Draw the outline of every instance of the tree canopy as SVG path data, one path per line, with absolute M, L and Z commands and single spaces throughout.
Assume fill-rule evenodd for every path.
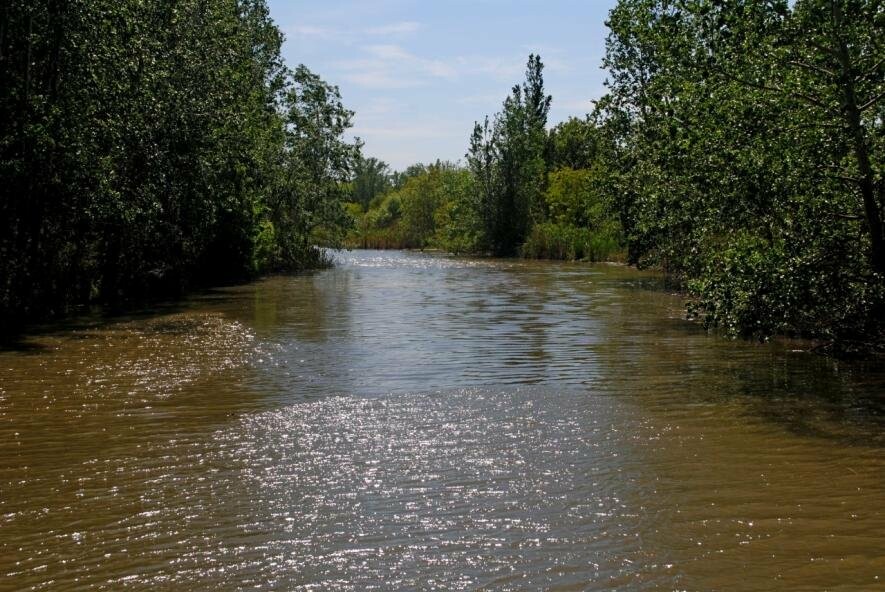
M 691 312 L 733 333 L 766 337 L 776 333 L 882 343 L 885 318 L 885 15 L 881 0 L 620 0 L 609 14 L 604 66 L 608 71 L 607 91 L 591 113 L 548 126 L 552 98 L 545 90 L 542 59 L 530 54 L 523 81 L 513 86 L 498 112 L 474 124 L 464 163 L 416 164 L 398 173 L 376 158 L 362 157 L 360 141 L 345 139 L 354 114 L 344 106 L 339 90 L 302 65 L 290 70 L 279 55 L 283 36 L 270 18 L 265 0 L 180 0 L 176 2 L 9 0 L 0 15 L 0 181 L 0 319 L 4 322 L 59 312 L 81 303 L 123 301 L 145 294 L 174 292 L 194 283 L 229 281 L 262 272 L 322 264 L 319 244 L 427 248 L 497 255 L 597 260 L 625 258 L 637 266 L 658 266 L 679 280 L 691 297 Z
M 23 319 L 61 312 L 73 305 L 94 302 L 118 303 L 147 295 L 173 293 L 189 285 L 243 278 L 264 270 L 316 264 L 318 253 L 309 236 L 320 227 L 343 229 L 348 219 L 340 205 L 342 181 L 347 181 L 358 156 L 358 146 L 342 139 L 352 114 L 342 106 L 338 91 L 302 66 L 290 71 L 279 54 L 283 35 L 272 21 L 265 0 L 181 0 L 174 2 L 86 0 L 8 0 L 0 13 L 0 181 L 0 325 L 10 326 Z

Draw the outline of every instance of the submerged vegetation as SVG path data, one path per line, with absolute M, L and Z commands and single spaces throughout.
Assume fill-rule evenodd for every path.
M 524 81 L 513 87 L 498 113 L 477 123 L 469 135 L 465 161 L 415 165 L 398 173 L 344 139 L 353 114 L 343 106 L 338 91 L 303 66 L 290 70 L 280 58 L 281 34 L 270 18 L 264 0 L 183 0 L 174 4 L 90 0 L 63 3 L 10 1 L 0 16 L 0 121 L 0 173 L 4 194 L 0 207 L 0 320 L 42 316 L 87 301 L 116 302 L 142 294 L 320 264 L 317 245 L 445 250 L 450 252 L 577 260 L 615 260 L 662 268 L 681 281 L 692 298 L 691 312 L 735 335 L 793 334 L 875 347 L 883 342 L 885 307 L 885 14 L 878 0 L 733 0 L 620 0 L 610 14 L 605 60 L 609 89 L 590 114 L 548 126 L 552 97 L 545 93 L 541 57 L 530 55 Z

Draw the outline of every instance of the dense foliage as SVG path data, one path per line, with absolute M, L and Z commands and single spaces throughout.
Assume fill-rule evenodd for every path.
M 475 125 L 464 164 L 439 162 L 392 173 L 386 162 L 360 156 L 360 145 L 343 140 L 353 114 L 342 105 L 338 91 L 303 66 L 290 71 L 280 59 L 281 34 L 269 17 L 265 0 L 181 0 L 176 2 L 9 0 L 0 13 L 0 158 L 0 322 L 63 310 L 74 303 L 117 302 L 137 295 L 320 263 L 316 244 L 436 249 L 503 256 L 596 260 L 627 258 L 634 264 L 659 266 L 680 279 L 694 297 L 691 311 L 735 334 L 767 337 L 775 332 L 882 344 L 885 301 L 885 7 L 879 0 L 620 0 L 610 14 L 605 64 L 609 89 L 592 114 L 546 128 L 552 99 L 545 91 L 541 58 L 530 55 L 524 82 L 513 87 L 498 113 Z
M 373 157 L 359 159 L 356 165 L 351 191 L 351 200 L 361 206 L 363 210 L 367 210 L 375 198 L 389 191 L 393 184 L 389 167 L 386 163 Z
M 764 336 L 779 332 L 843 339 L 879 339 L 885 313 L 885 252 L 883 246 L 885 111 L 885 9 L 879 0 L 713 1 L 707 0 L 621 0 L 610 16 L 606 64 L 610 71 L 609 94 L 600 104 L 604 133 L 611 135 L 613 173 L 604 184 L 618 208 L 627 236 L 632 262 L 660 265 L 686 279 L 688 289 L 697 296 L 696 309 L 711 323 L 737 333 Z
M 391 175 L 392 191 L 378 195 L 364 214 L 358 203 L 352 204 L 352 213 L 357 220 L 356 226 L 347 241 L 349 246 L 364 248 L 392 248 L 439 249 L 457 253 L 476 252 L 479 230 L 476 225 L 472 200 L 472 180 L 468 171 L 452 163 L 438 162 L 431 165 L 412 166 L 404 173 Z
M 359 222 L 348 243 L 353 246 L 383 248 L 435 248 L 460 253 L 485 253 L 501 256 L 521 255 L 526 257 L 600 261 L 620 258 L 624 243 L 613 201 L 602 191 L 605 166 L 604 136 L 591 118 L 567 120 L 548 131 L 546 125 L 552 98 L 544 93 L 543 66 L 540 57 L 533 55 L 528 59 L 525 82 L 512 88 L 499 113 L 476 124 L 471 138 L 465 167 L 441 162 L 431 166 L 415 165 L 400 173 L 389 174 L 390 191 L 373 196 L 366 210 L 365 192 L 354 189 L 352 212 Z
M 546 124 L 552 98 L 544 94 L 543 67 L 539 56 L 531 55 L 528 60 L 525 83 L 513 87 L 511 94 L 505 99 L 502 110 L 491 124 L 487 118 L 483 124 L 476 124 L 470 143 L 467 159 L 469 168 L 480 184 L 479 201 L 480 215 L 484 224 L 488 246 L 493 253 L 506 256 L 515 254 L 525 239 L 533 223 L 543 218 L 541 199 L 546 183 Z
M 403 214 L 409 204 L 430 200 L 436 208 L 447 199 L 394 191 L 361 219 L 364 232 L 397 227 L 397 246 L 445 246 L 442 235 L 460 250 L 535 257 L 596 260 L 616 258 L 623 246 L 631 263 L 661 267 L 682 280 L 693 298 L 690 312 L 733 333 L 765 337 L 781 332 L 872 345 L 882 342 L 885 307 L 885 5 L 876 0 L 728 0 L 621 0 L 610 14 L 605 66 L 609 69 L 608 90 L 590 117 L 571 119 L 545 131 L 551 98 L 544 93 L 541 60 L 531 55 L 523 85 L 515 86 L 498 114 L 474 126 L 465 165 L 470 177 L 449 209 L 457 215 L 412 221 Z
M 352 114 L 343 107 L 337 90 L 303 67 L 287 70 L 280 57 L 281 34 L 270 18 L 264 0 L 181 0 L 174 2 L 144 2 L 133 0 L 7 0 L 0 11 L 0 235 L 0 329 L 22 319 L 62 311 L 75 304 L 95 301 L 118 302 L 152 293 L 170 293 L 192 283 L 237 279 L 264 270 L 314 264 L 318 255 L 309 237 L 319 228 L 333 241 L 347 220 L 339 203 L 359 148 L 342 140 Z

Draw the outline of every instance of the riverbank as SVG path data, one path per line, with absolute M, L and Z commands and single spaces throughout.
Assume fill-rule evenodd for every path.
M 138 283 L 138 289 L 119 294 L 113 301 L 95 299 L 69 303 L 61 308 L 45 311 L 22 311 L 12 316 L 0 317 L 0 348 L 13 348 L 29 335 L 49 331 L 80 318 L 90 318 L 103 317 L 111 319 L 139 314 L 143 311 L 166 310 L 176 308 L 192 297 L 216 289 L 245 285 L 272 276 L 296 274 L 326 269 L 334 265 L 334 257 L 330 256 L 328 249 L 314 247 L 312 255 L 304 257 L 297 266 L 278 266 L 260 273 L 255 270 L 247 274 L 227 275 L 212 279 L 204 274 L 190 274 L 189 280 L 179 274 L 150 273 L 146 275 L 143 282 Z

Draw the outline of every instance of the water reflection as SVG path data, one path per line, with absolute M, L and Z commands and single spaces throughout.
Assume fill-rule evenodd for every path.
M 874 589 L 885 575 L 883 368 L 842 363 L 794 351 L 790 344 L 764 345 L 720 339 L 681 319 L 681 300 L 661 289 L 661 278 L 619 267 L 461 259 L 417 254 L 364 252 L 345 254 L 336 269 L 207 292 L 176 308 L 112 321 L 89 320 L 27 339 L 19 349 L 0 353 L 0 589 L 384 589 L 627 589 Z

